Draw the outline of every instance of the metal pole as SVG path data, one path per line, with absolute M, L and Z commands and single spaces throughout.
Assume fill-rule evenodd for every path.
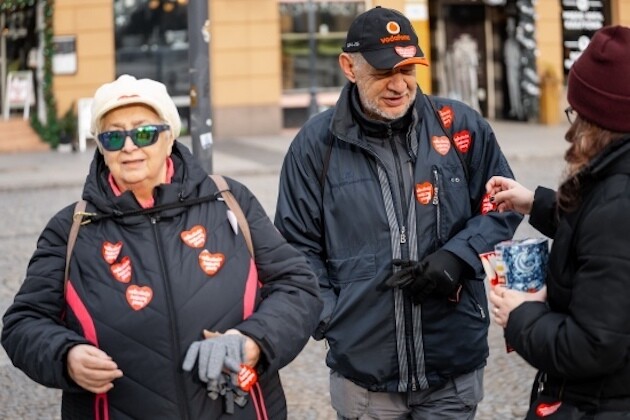
M 190 132 L 192 143 L 192 152 L 207 172 L 212 174 L 212 150 L 213 146 L 212 127 L 210 72 L 210 59 L 209 54 L 210 32 L 208 0 L 198 0 L 188 2 L 188 15 L 187 19 L 188 25 L 189 51 L 190 96 Z
M 316 56 L 317 50 L 315 32 L 315 26 L 316 22 L 315 17 L 316 6 L 313 0 L 308 0 L 308 9 L 307 18 L 309 37 L 309 73 L 310 89 L 309 118 L 318 113 L 319 109 L 317 101 L 317 78 L 316 67 L 317 61 Z
M 6 99 L 6 79 L 7 73 L 6 57 L 7 53 L 6 48 L 6 37 L 4 33 L 5 25 L 6 24 L 5 17 L 5 12 L 0 13 L 0 75 L 0 90 L 1 94 L 0 101 L 0 108 L 2 109 L 3 113 L 9 115 L 6 113 L 4 108 L 6 104 L 5 97 Z

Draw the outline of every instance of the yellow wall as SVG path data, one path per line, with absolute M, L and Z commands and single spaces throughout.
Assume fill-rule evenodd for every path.
M 209 0 L 209 11 L 212 23 L 211 28 L 212 37 L 210 49 L 212 82 L 213 89 L 212 98 L 214 106 L 223 107 L 249 105 L 278 105 L 281 92 L 281 72 L 279 10 L 276 0 Z
M 63 114 L 79 98 L 92 96 L 94 92 L 100 85 L 113 79 L 115 74 L 114 31 L 113 4 L 112 0 L 55 0 L 53 17 L 54 35 L 75 35 L 77 52 L 77 72 L 73 75 L 57 75 L 53 77 L 53 86 L 57 104 L 58 114 Z
M 556 0 L 538 0 L 536 7 L 537 18 L 536 27 L 536 39 L 539 51 L 539 55 L 537 61 L 538 73 L 542 74 L 547 71 L 553 71 L 558 77 L 562 77 L 563 71 L 562 63 L 563 57 L 561 14 L 560 2 Z
M 613 24 L 620 24 L 626 26 L 630 26 L 630 2 L 627 0 L 611 0 L 612 12 L 612 18 Z

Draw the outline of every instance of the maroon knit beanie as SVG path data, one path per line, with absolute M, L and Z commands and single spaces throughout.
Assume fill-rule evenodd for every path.
M 630 132 L 630 28 L 619 26 L 610 26 L 601 29 L 595 33 L 588 46 L 573 65 L 570 71 L 568 79 L 568 102 L 581 117 L 607 130 L 618 132 Z

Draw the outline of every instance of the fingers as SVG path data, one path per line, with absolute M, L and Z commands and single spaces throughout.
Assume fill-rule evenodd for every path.
M 67 356 L 67 368 L 69 376 L 81 387 L 91 392 L 98 393 L 103 393 L 108 391 L 114 386 L 112 381 L 123 376 L 123 374 L 111 357 L 101 350 L 91 345 L 80 344 L 71 348 Z
M 192 343 L 187 352 L 183 363 L 182 368 L 185 371 L 191 371 L 196 361 L 199 352 L 199 348 L 201 343 L 197 341 Z

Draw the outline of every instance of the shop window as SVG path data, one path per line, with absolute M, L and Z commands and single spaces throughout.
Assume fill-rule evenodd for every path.
M 285 94 L 307 92 L 311 86 L 310 71 L 310 53 L 309 42 L 310 36 L 308 22 L 309 7 L 313 5 L 315 9 L 315 29 L 313 33 L 316 41 L 316 87 L 319 92 L 333 90 L 337 91 L 345 84 L 346 80 L 338 64 L 338 58 L 349 27 L 354 18 L 365 10 L 365 2 L 352 0 L 340 1 L 323 1 L 319 0 L 305 1 L 286 0 L 279 2 L 281 23 L 283 90 Z
M 116 75 L 129 74 L 139 78 L 149 78 L 158 80 L 165 84 L 171 96 L 188 96 L 190 86 L 188 52 L 187 11 L 188 0 L 114 0 L 116 63 Z

